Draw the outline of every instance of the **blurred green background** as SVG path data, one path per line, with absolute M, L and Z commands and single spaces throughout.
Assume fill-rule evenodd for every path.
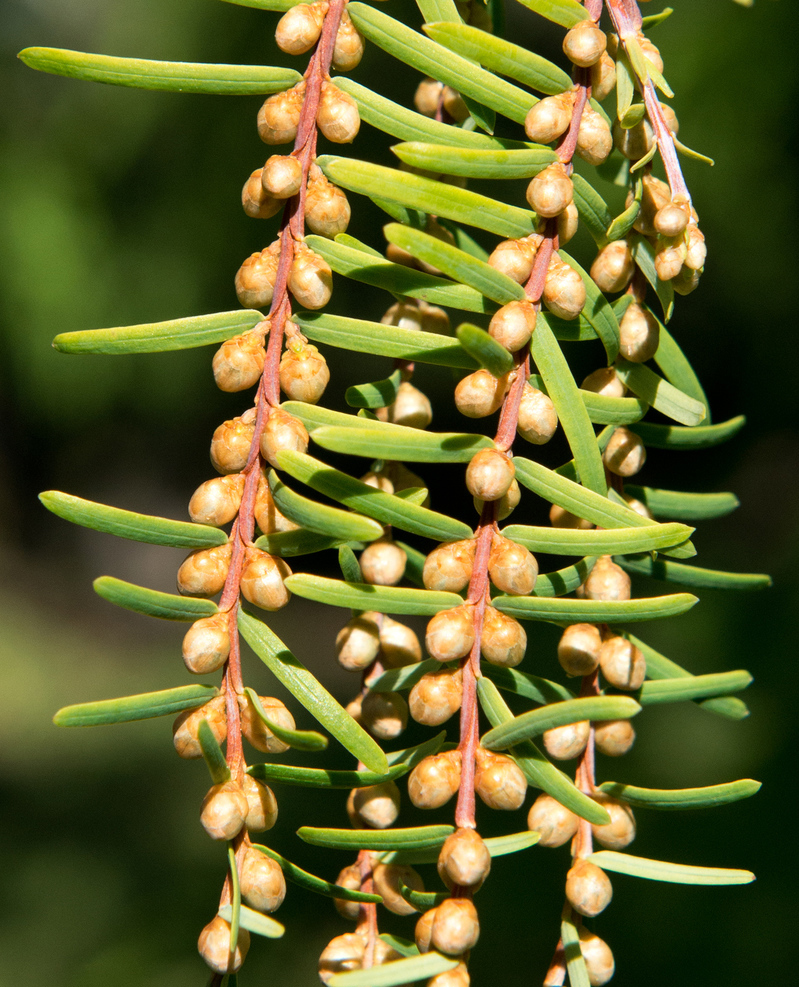
M 240 185 L 267 156 L 254 128 L 259 99 L 145 93 L 37 75 L 13 58 L 26 45 L 47 45 L 134 56 L 222 62 L 287 63 L 271 37 L 277 16 L 210 0 L 2 0 L 0 235 L 0 560 L 3 676 L 0 757 L 0 985 L 190 987 L 207 977 L 194 949 L 198 931 L 213 913 L 225 865 L 222 850 L 209 844 L 196 820 L 207 779 L 203 765 L 177 760 L 165 721 L 58 733 L 50 718 L 61 704 L 181 684 L 186 678 L 179 652 L 182 629 L 117 611 L 92 595 L 91 578 L 106 573 L 170 591 L 181 553 L 117 540 L 69 526 L 45 513 L 36 492 L 53 487 L 144 512 L 181 517 L 193 488 L 211 475 L 206 449 L 214 426 L 246 405 L 214 390 L 208 351 L 125 358 L 65 357 L 49 348 L 56 332 L 159 320 L 237 307 L 232 278 L 242 259 L 271 241 L 276 219 L 260 226 L 240 211 Z M 795 8 L 789 1 L 761 0 L 749 11 L 727 0 L 677 0 L 675 15 L 652 33 L 664 56 L 684 141 L 717 159 L 713 170 L 690 160 L 684 166 L 711 252 L 699 292 L 679 301 L 672 327 L 705 383 L 717 421 L 744 412 L 750 425 L 733 443 L 704 453 L 651 454 L 644 482 L 697 490 L 732 489 L 743 501 L 735 515 L 703 524 L 695 539 L 703 566 L 771 572 L 774 589 L 750 596 L 707 592 L 691 614 L 645 630 L 645 639 L 695 672 L 747 667 L 757 678 L 746 697 L 753 715 L 735 724 L 691 706 L 648 710 L 632 755 L 600 766 L 601 777 L 666 788 L 752 777 L 765 782 L 757 798 L 708 813 L 639 813 L 638 854 L 756 870 L 758 882 L 742 889 L 686 888 L 617 877 L 614 905 L 594 925 L 617 951 L 616 985 L 776 981 L 792 968 L 795 859 L 792 849 L 796 691 L 797 432 L 795 423 L 797 250 Z M 475 984 L 539 984 L 556 940 L 566 851 L 535 851 L 498 861 L 480 900 L 484 941 L 472 955 Z M 241 981 L 313 985 L 318 951 L 346 926 L 327 901 L 291 891 L 279 915 L 289 928 L 285 940 L 255 943 Z M 346 862 L 300 844 L 293 832 L 302 823 L 346 825 L 342 796 L 279 789 L 280 819 L 269 840 L 290 858 L 331 879 Z M 273 620 L 277 631 L 345 701 L 354 689 L 333 659 L 332 638 L 346 617 L 296 600 Z M 402 101 L 411 97 L 417 80 L 371 47 L 355 76 Z M 387 361 L 328 352 L 334 376 L 326 399 L 341 408 L 346 385 L 383 376 Z M 516 6 L 509 18 L 509 35 L 558 60 L 560 31 Z M 337 279 L 331 310 L 379 319 L 389 299 Z M 464 427 L 447 408 L 452 379 L 423 367 L 417 379 L 437 405 L 436 427 Z M 379 246 L 381 213 L 353 196 L 352 233 Z M 535 630 L 527 667 L 555 675 L 554 633 Z M 390 161 L 390 139 L 364 126 L 354 153 Z M 487 831 L 522 829 L 523 813 L 498 819 L 481 814 Z M 600 365 L 599 352 L 588 343 L 573 356 L 579 373 Z M 261 693 L 274 691 L 265 671 L 251 657 L 246 677 Z M 416 18 L 412 0 L 391 0 L 382 9 Z M 410 936 L 410 925 L 390 915 L 384 926 Z M 582 233 L 574 253 L 590 262 L 590 245 Z M 444 470 L 430 469 L 434 506 Z M 562 446 L 541 453 L 546 463 L 562 461 Z M 637 593 L 662 592 L 663 585 L 639 582 Z M 327 762 L 347 766 L 348 756 L 333 750 Z M 463 518 L 472 507 L 454 498 Z M 400 823 L 418 819 L 405 807 Z

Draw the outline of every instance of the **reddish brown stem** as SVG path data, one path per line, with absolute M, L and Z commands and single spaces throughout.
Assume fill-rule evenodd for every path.
M 566 975 L 566 962 L 564 945 L 561 937 L 558 943 L 543 982 L 543 987 L 560 987 L 564 984 Z
M 365 902 L 360 904 L 358 921 L 356 931 L 366 936 L 366 946 L 362 968 L 366 969 L 371 968 L 374 964 L 376 941 L 378 936 L 377 913 L 377 907 L 375 903 Z M 370 851 L 362 849 L 359 853 L 357 862 L 360 870 L 361 880 L 361 890 L 366 893 L 374 893 L 372 858 Z

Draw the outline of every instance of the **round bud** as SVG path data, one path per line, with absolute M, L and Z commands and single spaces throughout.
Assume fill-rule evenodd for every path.
M 702 273 L 702 269 L 697 270 L 693 270 L 684 265 L 680 272 L 672 281 L 673 288 L 676 293 L 685 296 L 691 293 L 698 287 L 700 278 Z
M 460 751 L 454 750 L 426 757 L 411 771 L 408 781 L 408 794 L 415 807 L 422 809 L 434 809 L 443 806 L 459 789 L 461 777 L 461 763 L 462 759 Z
M 303 174 L 302 165 L 298 158 L 288 155 L 272 155 L 263 166 L 261 177 L 263 188 L 268 194 L 277 199 L 287 199 L 297 194 L 302 184 Z
M 330 267 L 321 256 L 308 248 L 301 245 L 296 247 L 288 279 L 288 287 L 299 305 L 314 310 L 324 307 L 329 301 L 332 294 L 332 272 Z
M 330 238 L 346 231 L 351 217 L 351 210 L 347 197 L 343 190 L 329 182 L 315 163 L 310 169 L 305 198 L 305 221 L 311 232 Z
M 607 48 L 607 36 L 592 19 L 586 19 L 579 22 L 567 32 L 563 42 L 563 51 L 575 65 L 585 68 L 592 66 L 598 61 Z
M 393 864 L 385 864 L 379 863 L 373 869 L 374 892 L 382 896 L 384 906 L 394 914 L 405 916 L 415 913 L 417 909 L 402 897 L 399 888 L 400 881 L 407 887 L 414 891 L 425 892 L 424 881 L 413 867 Z
M 337 885 L 348 890 L 361 891 L 362 882 L 359 864 L 351 864 L 341 870 L 336 880 Z M 341 898 L 334 898 L 334 904 L 336 909 L 342 917 L 351 921 L 358 921 L 361 905 L 356 901 L 352 901 Z
M 569 242 L 575 235 L 579 226 L 579 213 L 573 201 L 557 217 L 557 226 L 559 245 L 562 246 Z
M 533 591 L 538 574 L 538 565 L 534 556 L 524 547 L 500 535 L 494 534 L 488 564 L 488 569 L 491 580 L 501 592 L 511 595 L 527 596 Z
M 653 224 L 658 234 L 668 237 L 675 237 L 681 235 L 686 229 L 691 218 L 690 202 L 685 199 L 679 200 L 675 197 L 670 203 L 658 210 L 654 218 Z
M 435 976 L 428 981 L 426 987 L 470 987 L 470 976 L 465 963 L 461 962 L 453 969 L 446 971 Z
M 575 319 L 586 305 L 586 290 L 582 278 L 578 272 L 554 256 L 546 273 L 544 290 L 542 298 L 547 307 L 554 315 L 565 320 Z
M 357 932 L 343 934 L 332 939 L 321 953 L 318 964 L 319 978 L 327 985 L 334 974 L 360 969 L 363 961 L 366 947 L 366 938 Z
M 575 835 L 579 826 L 579 817 L 563 806 L 549 795 L 542 794 L 534 802 L 528 814 L 528 828 L 540 834 L 538 846 L 549 847 L 557 847 L 563 845 Z
M 418 331 L 422 331 L 422 314 L 418 304 L 409 300 L 392 304 L 381 319 L 381 324 Z
M 422 316 L 422 322 L 421 327 L 423 331 L 447 335 L 451 332 L 450 320 L 448 315 L 445 310 L 437 306 L 431 305 L 421 299 L 419 305 Z
M 317 124 L 323 135 L 329 140 L 335 143 L 351 143 L 355 138 L 360 128 L 360 119 L 357 104 L 350 96 L 344 93 L 331 82 L 323 82 L 317 115 Z
M 456 886 L 477 890 L 483 883 L 491 870 L 491 857 L 488 848 L 483 840 L 474 829 L 459 828 L 446 839 L 439 854 L 437 865 L 439 875 L 450 891 Z
M 470 653 L 475 639 L 473 608 L 465 604 L 449 610 L 441 611 L 430 620 L 427 626 L 425 640 L 426 649 L 432 658 L 445 662 L 461 658 Z
M 610 902 L 612 897 L 612 885 L 604 871 L 596 865 L 586 860 L 578 860 L 567 873 L 566 888 L 566 896 L 573 909 L 583 916 L 594 917 L 604 910 Z
M 216 429 L 213 435 L 210 450 L 211 463 L 220 474 L 240 473 L 247 464 L 254 433 L 255 415 L 254 410 L 240 417 L 225 422 Z
M 527 644 L 527 636 L 521 624 L 513 618 L 490 606 L 486 606 L 481 637 L 481 654 L 488 662 L 503 667 L 514 667 L 520 663 L 525 655 Z
M 488 332 L 494 339 L 511 352 L 516 352 L 529 342 L 535 327 L 537 312 L 530 301 L 515 300 L 503 306 L 493 315 L 488 328 Z
M 380 693 L 376 692 L 370 692 L 362 699 L 361 712 L 361 725 L 376 737 L 380 739 L 392 739 L 400 735 L 407 725 L 408 715 L 408 707 L 406 701 L 399 693 L 389 692 Z
M 235 278 L 235 288 L 239 302 L 246 308 L 257 308 L 270 306 L 272 299 L 276 280 L 280 249 L 280 241 L 275 241 L 270 246 L 250 255 L 239 268 Z
M 258 218 L 267 219 L 275 215 L 283 207 L 284 203 L 269 196 L 264 189 L 261 180 L 262 169 L 258 169 L 252 173 L 243 186 L 241 198 L 243 208 L 246 214 L 252 218 Z
M 431 943 L 431 939 L 432 925 L 436 914 L 437 908 L 432 908 L 422 914 L 422 915 L 417 921 L 414 935 L 416 944 L 421 954 L 429 951 Z
M 489 257 L 488 264 L 520 284 L 526 284 L 531 274 L 537 247 L 537 243 L 533 243 L 529 237 L 524 239 L 504 240 L 497 245 Z
M 604 100 L 616 86 L 616 72 L 614 60 L 604 51 L 598 61 L 591 66 L 591 75 L 592 97 L 598 101 Z
M 645 173 L 642 178 L 643 192 L 640 210 L 634 224 L 634 229 L 648 236 L 654 236 L 657 232 L 654 226 L 654 217 L 658 210 L 669 204 L 671 200 L 671 190 L 667 184 L 650 173 Z M 631 192 L 625 205 L 630 206 L 634 200 Z
M 579 943 L 581 952 L 585 962 L 591 987 L 600 987 L 610 981 L 615 971 L 615 964 L 611 950 L 603 940 L 582 925 L 579 929 Z
M 679 130 L 679 122 L 676 114 L 672 107 L 664 103 L 660 103 L 659 106 L 668 130 L 675 136 Z
M 542 445 L 549 441 L 555 434 L 558 424 L 558 417 L 552 401 L 546 394 L 529 384 L 525 383 L 520 401 L 517 424 L 517 432 L 525 440 L 536 445 Z
M 269 97 L 264 103 L 259 111 L 257 121 L 258 132 L 262 141 L 271 145 L 277 145 L 293 142 L 296 137 L 304 99 L 306 84 L 303 80 L 292 88 Z
M 251 603 L 267 611 L 277 611 L 287 604 L 291 595 L 284 582 L 291 574 L 291 570 L 285 561 L 253 547 L 247 547 L 240 585 L 243 596 Z
M 599 251 L 590 269 L 591 277 L 603 293 L 624 291 L 629 282 L 635 269 L 635 265 L 629 245 L 626 240 L 617 240 L 608 244 Z
M 617 121 L 613 124 L 613 136 L 615 145 L 622 155 L 630 160 L 637 160 L 649 153 L 654 145 L 654 132 L 649 120 L 644 117 L 639 123 L 629 129 L 623 129 Z
M 273 912 L 282 904 L 286 893 L 286 883 L 281 867 L 277 862 L 254 848 L 249 848 L 245 854 L 239 876 L 242 899 L 252 908 L 263 913 Z
M 219 527 L 233 520 L 238 513 L 243 492 L 245 479 L 241 473 L 214 478 L 201 484 L 193 494 L 189 504 L 189 514 L 193 522 Z
M 418 85 L 414 95 L 414 104 L 418 112 L 429 117 L 435 117 L 442 102 L 444 85 L 440 82 L 430 78 L 426 78 Z
M 545 731 L 543 735 L 544 747 L 551 757 L 560 760 L 570 760 L 580 755 L 584 750 L 588 741 L 590 730 L 590 721 L 580 721 L 579 722 L 558 727 Z
M 344 707 L 346 711 L 360 726 L 361 722 L 362 696 L 359 694 Z
M 619 636 L 613 636 L 606 639 L 601 646 L 599 654 L 600 667 L 603 675 L 610 685 L 620 689 L 634 691 L 640 688 L 646 676 L 646 661 L 643 653 L 628 640 Z
M 461 95 L 449 86 L 445 86 L 443 92 L 442 96 L 444 111 L 457 123 L 461 123 L 467 119 L 469 115 L 469 111 Z
M 616 475 L 624 477 L 632 476 L 639 472 L 646 460 L 646 449 L 640 437 L 626 428 L 622 427 L 617 427 L 603 453 L 603 461 L 608 470 Z
M 559 505 L 553 504 L 549 512 L 549 520 L 553 527 L 585 530 L 589 530 L 594 527 L 592 522 L 574 515 L 563 508 Z
M 626 392 L 626 386 L 618 375 L 615 367 L 602 367 L 587 376 L 580 385 L 581 389 L 589 391 L 610 397 L 623 397 Z
M 202 757 L 202 750 L 199 743 L 198 734 L 200 724 L 203 719 L 207 721 L 215 738 L 219 744 L 224 743 L 227 735 L 227 724 L 225 710 L 225 697 L 220 695 L 216 697 L 198 709 L 185 711 L 178 716 L 173 723 L 173 742 L 178 755 L 185 759 L 196 759 Z
M 386 493 L 393 494 L 395 489 L 391 479 L 383 472 L 370 471 L 359 478 L 362 482 L 379 490 Z
M 365 612 L 349 621 L 336 637 L 336 652 L 339 663 L 349 671 L 357 671 L 365 669 L 374 661 L 380 649 L 379 622 L 380 615 L 374 612 Z
M 446 954 L 457 956 L 474 947 L 478 941 L 480 930 L 476 909 L 470 898 L 449 898 L 437 906 L 431 928 L 430 942 L 433 948 Z
M 575 97 L 575 91 L 568 91 L 557 95 L 546 97 L 533 105 L 527 114 L 524 125 L 525 132 L 529 139 L 537 143 L 550 143 L 562 135 L 570 126 Z
M 462 672 L 460 668 L 447 668 L 427 673 L 411 688 L 408 701 L 411 716 L 416 722 L 429 726 L 437 726 L 445 722 L 461 707 L 463 687 L 462 680 Z
M 662 73 L 664 68 L 664 64 L 658 48 L 642 33 L 637 34 L 637 40 L 643 53 L 645 58 L 650 61 L 657 71 Z
M 386 420 L 391 423 L 421 429 L 425 428 L 431 423 L 433 415 L 431 403 L 424 393 L 407 381 L 403 381 L 399 386 L 396 397 L 393 403 L 387 407 Z
M 272 408 L 260 438 L 260 451 L 265 460 L 274 467 L 278 467 L 277 456 L 278 452 L 285 450 L 303 452 L 307 452 L 309 440 L 308 432 L 300 420 L 279 408 Z
M 245 826 L 249 832 L 260 832 L 269 830 L 276 824 L 278 813 L 278 806 L 273 792 L 268 786 L 245 774 L 241 782 L 241 786 L 248 803 L 248 810 L 245 820 Z
M 332 58 L 332 66 L 337 71 L 349 71 L 357 66 L 360 62 L 364 52 L 364 39 L 356 29 L 348 13 L 345 8 L 342 14 L 335 40 Z
M 379 632 L 381 655 L 381 662 L 385 668 L 398 668 L 421 661 L 422 655 L 421 645 L 415 632 L 409 627 L 384 615 Z
M 595 625 L 584 623 L 579 623 L 568 626 L 563 633 L 558 644 L 557 653 L 559 662 L 566 673 L 570 676 L 585 676 L 593 673 L 599 665 L 599 653 L 602 642 L 600 632 Z
M 485 501 L 493 501 L 498 500 L 507 493 L 511 483 L 515 477 L 515 468 L 509 456 L 495 449 L 483 449 L 476 453 L 472 458 L 466 470 L 466 484 L 469 491 L 473 496 Z
M 362 552 L 359 560 L 364 581 L 369 584 L 390 586 L 395 585 L 403 578 L 407 562 L 407 557 L 403 549 L 397 545 L 390 538 L 386 537 L 377 540 L 368 545 Z
M 455 403 L 459 412 L 468 418 L 480 418 L 488 416 L 498 410 L 501 405 L 508 387 L 507 375 L 500 378 L 496 377 L 485 369 L 480 369 L 462 379 L 455 388 Z
M 624 601 L 630 599 L 631 583 L 629 575 L 615 563 L 612 560 L 610 556 L 600 556 L 584 584 L 585 597 L 588 599 L 606 601 Z
M 330 379 L 330 373 L 324 356 L 320 354 L 316 346 L 297 340 L 291 340 L 281 358 L 279 369 L 280 386 L 289 399 L 314 404 L 319 401 Z
M 239 783 L 231 780 L 222 784 L 214 785 L 208 792 L 202 804 L 200 821 L 207 834 L 214 840 L 231 840 L 241 831 L 249 808 L 247 799 Z
M 624 499 L 628 507 L 636 513 L 643 517 L 653 520 L 654 516 L 647 506 L 641 501 L 630 495 L 625 494 L 623 499 Z
M 514 810 L 520 808 L 524 801 L 527 788 L 527 781 L 522 771 L 511 757 L 500 754 L 496 754 L 479 747 L 476 752 L 475 790 L 483 802 L 491 808 L 498 810 Z
M 655 255 L 655 266 L 658 277 L 663 281 L 671 280 L 679 275 L 687 256 L 687 246 L 684 235 L 674 238 L 661 238 L 657 243 Z
M 477 542 L 473 539 L 465 540 L 443 543 L 433 550 L 426 558 L 423 570 L 423 582 L 426 589 L 458 593 L 468 585 L 471 579 Z
M 395 782 L 392 781 L 354 789 L 351 791 L 352 809 L 360 825 L 378 829 L 385 829 L 393 825 L 399 814 L 401 798 L 400 791 Z
M 208 617 L 202 618 L 194 622 L 184 638 L 182 649 L 183 659 L 188 671 L 199 675 L 211 673 L 222 667 L 227 660 L 230 650 L 229 613 L 221 612 Z
M 644 363 L 653 357 L 657 351 L 660 339 L 660 327 L 658 321 L 651 312 L 633 301 L 628 307 L 620 321 L 620 352 L 627 360 L 637 363 Z
M 287 11 L 278 22 L 275 33 L 275 39 L 279 48 L 286 53 L 294 55 L 303 54 L 316 44 L 320 36 L 324 19 L 329 6 L 327 2 L 309 4 L 298 4 Z
M 507 518 L 519 504 L 521 497 L 520 488 L 518 483 L 514 478 L 507 492 L 496 503 L 495 514 L 497 522 Z M 475 496 L 473 500 L 474 507 L 478 514 L 482 514 L 484 504 L 483 500 Z
M 217 915 L 214 919 L 203 928 L 198 941 L 198 950 L 206 964 L 216 973 L 221 975 L 236 972 L 242 966 L 250 945 L 250 934 L 246 929 L 240 928 L 235 951 L 231 954 L 230 948 L 231 940 L 231 924 Z
M 537 174 L 528 185 L 526 196 L 529 204 L 541 217 L 552 218 L 563 212 L 573 199 L 573 184 L 562 163 L 554 162 Z
M 703 267 L 706 259 L 707 251 L 704 236 L 695 224 L 688 225 L 686 236 L 686 254 L 684 264 L 690 271 L 700 271 Z
M 279 532 L 296 530 L 299 526 L 284 516 L 275 505 L 267 480 L 262 475 L 258 483 L 254 508 L 254 516 L 260 531 L 264 534 L 271 534 Z
M 247 695 L 238 695 L 238 703 L 240 711 L 242 732 L 253 747 L 262 752 L 274 754 L 284 753 L 290 746 L 281 740 L 269 729 Z M 260 703 L 268 719 L 278 727 L 290 730 L 296 729 L 295 721 L 291 713 L 281 701 L 273 697 L 259 696 Z
M 580 122 L 576 146 L 576 150 L 580 157 L 588 163 L 595 166 L 602 164 L 609 156 L 613 148 L 613 139 L 610 126 L 602 116 L 588 105 L 585 106 Z
M 620 850 L 626 847 L 634 840 L 636 833 L 635 819 L 631 808 L 623 802 L 598 792 L 593 797 L 610 815 L 610 823 L 603 825 L 592 824 L 591 828 L 595 839 L 605 848 L 613 850 Z
M 635 738 L 635 731 L 629 720 L 615 720 L 599 721 L 594 724 L 595 732 L 595 743 L 596 749 L 607 756 L 617 757 L 626 754 L 634 744 Z
M 181 565 L 177 574 L 177 588 L 182 595 L 205 596 L 213 596 L 223 589 L 228 574 L 232 553 L 232 545 L 228 542 L 208 549 L 202 549 L 192 552 Z

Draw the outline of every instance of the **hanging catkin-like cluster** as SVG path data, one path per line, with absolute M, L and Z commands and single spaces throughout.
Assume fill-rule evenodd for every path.
M 683 883 L 746 884 L 748 871 L 690 866 L 626 854 L 636 832 L 635 810 L 709 807 L 752 795 L 759 786 L 748 779 L 699 789 L 658 790 L 602 779 L 596 755 L 621 757 L 636 740 L 631 720 L 649 704 L 692 700 L 733 720 L 748 714 L 737 693 L 751 681 L 746 671 L 694 676 L 629 632 L 629 624 L 681 614 L 698 602 L 689 592 L 649 595 L 643 579 L 634 596 L 631 574 L 696 587 L 757 588 L 767 577 L 707 570 L 683 562 L 696 554 L 687 522 L 720 516 L 737 506 L 732 494 L 679 492 L 629 484 L 644 469 L 648 450 L 707 447 L 734 435 L 743 420 L 711 425 L 706 395 L 667 325 L 675 300 L 698 287 L 706 246 L 676 154 L 698 155 L 680 143 L 662 56 L 647 36 L 671 11 L 643 19 L 635 0 L 523 0 L 523 5 L 563 26 L 565 69 L 500 36 L 501 2 L 418 0 L 423 33 L 363 2 L 247 0 L 246 5 L 281 11 L 274 39 L 303 69 L 161 63 L 29 48 L 20 57 L 37 69 L 104 81 L 149 88 L 268 95 L 256 117 L 260 139 L 277 150 L 243 184 L 241 204 L 268 231 L 234 276 L 241 310 L 148 325 L 64 334 L 54 344 L 64 352 L 149 352 L 221 342 L 212 362 L 217 387 L 247 396 L 239 416 L 218 425 L 209 455 L 216 473 L 190 497 L 188 522 L 139 515 L 53 491 L 41 495 L 46 507 L 74 522 L 139 540 L 193 549 L 177 572 L 178 597 L 102 576 L 94 586 L 109 601 L 142 613 L 191 623 L 182 643 L 185 669 L 220 681 L 65 708 L 55 719 L 64 725 L 107 723 L 176 713 L 173 745 L 182 758 L 204 758 L 213 779 L 199 818 L 209 837 L 227 845 L 228 865 L 217 912 L 199 936 L 199 951 L 219 984 L 234 981 L 254 934 L 279 937 L 285 928 L 271 916 L 286 896 L 286 882 L 330 898 L 352 929 L 334 937 L 321 954 L 318 974 L 333 987 L 427 983 L 429 987 L 466 987 L 481 928 L 474 900 L 498 855 L 569 845 L 562 916 L 552 916 L 554 957 L 539 959 L 544 984 L 602 985 L 612 978 L 615 958 L 592 923 L 613 897 L 608 872 Z M 358 681 L 345 709 L 271 630 L 263 614 L 286 607 L 292 594 L 353 611 L 329 651 Z M 293 834 L 280 831 L 273 785 L 344 789 L 352 829 L 300 828 L 299 838 L 331 850 L 330 875 L 318 878 L 290 863 Z M 283 701 L 244 685 L 242 639 L 277 681 L 355 759 L 334 770 L 286 765 L 280 755 L 326 748 L 326 734 L 298 727 Z M 344 76 L 361 62 L 365 40 L 422 74 L 411 110 Z M 351 415 L 319 407 L 331 374 L 317 344 L 373 355 L 390 375 L 346 390 Z M 464 418 L 491 420 L 478 432 L 434 433 L 432 402 L 412 381 L 417 363 L 461 371 L 452 397 Z M 420 475 L 425 463 L 446 463 L 474 500 L 476 523 L 438 511 Z M 316 149 L 320 136 L 339 146 L 355 141 L 362 120 L 398 140 L 399 170 Z M 389 291 L 394 299 L 380 320 L 334 310 L 333 273 Z M 384 252 L 347 234 L 352 209 L 347 193 L 368 197 L 390 216 Z M 596 367 L 578 386 L 561 348 L 560 341 L 585 341 Z M 528 210 L 471 190 L 467 180 L 506 179 L 510 201 L 525 182 Z M 483 839 L 481 816 L 488 809 L 517 813 L 509 835 Z M 328 550 L 337 551 L 342 580 L 293 571 Z M 553 470 L 536 452 L 562 429 L 573 457 Z M 536 621 L 562 627 L 556 657 L 535 646 Z M 380 906 L 410 920 L 408 939 L 380 932 Z M 396 749 L 409 718 L 432 731 L 420 745 Z M 427 825 L 414 812 L 453 803 L 451 824 Z M 324 464 L 325 449 L 353 457 L 353 476 Z M 602 182 L 628 189 L 617 216 L 604 199 Z M 426 617 L 424 644 L 398 616 Z M 437 890 L 428 890 L 417 867 L 435 863 Z M 251 839 L 273 829 L 280 853 Z M 555 570 L 541 561 L 546 555 L 579 560 Z M 575 237 L 588 271 L 563 249 Z M 596 183 L 574 169 L 577 159 L 598 170 Z M 548 510 L 550 526 L 528 523 Z M 250 764 L 249 747 L 269 758 Z

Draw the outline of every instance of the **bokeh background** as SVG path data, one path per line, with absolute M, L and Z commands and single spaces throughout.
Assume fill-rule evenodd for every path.
M 211 351 L 119 358 L 65 357 L 49 347 L 56 332 L 159 320 L 237 307 L 232 278 L 243 257 L 269 243 L 276 220 L 259 225 L 239 209 L 240 185 L 266 157 L 254 126 L 259 99 L 145 93 L 37 75 L 13 58 L 23 46 L 48 45 L 134 56 L 217 62 L 286 63 L 271 36 L 277 16 L 212 0 L 2 0 L 0 195 L 0 548 L 2 689 L 0 693 L 0 985 L 187 987 L 206 981 L 194 941 L 214 909 L 226 862 L 197 825 L 197 809 L 208 782 L 203 765 L 178 761 L 164 720 L 84 731 L 57 731 L 50 718 L 61 704 L 177 685 L 186 681 L 179 651 L 182 628 L 115 610 L 92 594 L 91 578 L 106 573 L 169 591 L 182 554 L 76 529 L 47 514 L 35 494 L 51 487 L 141 511 L 183 518 L 191 491 L 211 475 L 206 448 L 215 425 L 243 409 L 242 399 L 216 392 L 209 370 Z M 716 158 L 716 167 L 684 163 L 711 252 L 699 292 L 679 301 L 672 329 L 695 363 L 719 420 L 744 412 L 749 426 L 732 443 L 703 453 L 651 454 L 644 481 L 677 489 L 734 490 L 743 506 L 729 517 L 703 524 L 695 539 L 703 566 L 771 572 L 775 587 L 756 595 L 708 592 L 691 614 L 645 630 L 646 639 L 695 672 L 744 667 L 754 672 L 749 720 L 732 724 L 692 705 L 649 709 L 630 757 L 600 766 L 603 777 L 668 788 L 752 777 L 765 782 L 757 798 L 713 811 L 678 814 L 639 813 L 638 854 L 689 862 L 754 869 L 758 883 L 741 889 L 687 888 L 617 877 L 615 903 L 595 926 L 617 951 L 617 984 L 726 983 L 731 987 L 789 976 L 794 963 L 796 673 L 797 572 L 796 291 L 797 251 L 795 10 L 789 0 L 761 0 L 750 10 L 726 0 L 678 0 L 674 16 L 652 33 L 664 55 L 685 142 Z M 484 941 L 473 955 L 474 983 L 518 985 L 540 982 L 556 938 L 566 852 L 533 851 L 496 861 L 492 882 L 481 893 Z M 316 957 L 328 939 L 346 928 L 327 901 L 292 890 L 279 916 L 289 930 L 284 940 L 255 942 L 242 982 L 314 985 Z M 348 860 L 301 845 L 293 833 L 301 823 L 346 825 L 342 796 L 279 789 L 280 819 L 269 840 L 290 858 L 331 879 Z M 354 688 L 333 660 L 332 637 L 347 616 L 296 600 L 273 620 L 277 631 L 344 701 Z M 341 408 L 346 385 L 384 376 L 387 360 L 328 353 L 334 375 L 326 399 Z M 405 101 L 417 79 L 370 47 L 356 77 Z M 560 31 L 518 7 L 511 12 L 509 34 L 558 60 Z M 379 319 L 390 299 L 338 279 L 331 310 Z M 417 379 L 437 405 L 436 427 L 464 427 L 447 408 L 453 380 L 445 373 L 422 367 Z M 354 196 L 351 233 L 379 246 L 381 213 Z M 533 634 L 530 662 L 543 674 L 555 674 L 554 633 L 544 628 Z M 355 152 L 389 162 L 391 139 L 364 126 Z M 471 505 L 443 490 L 444 470 L 426 470 L 435 502 L 470 517 Z M 585 373 L 601 362 L 593 343 L 568 353 Z M 263 694 L 274 690 L 265 670 L 251 656 L 246 677 Z M 483 819 L 488 831 L 523 829 L 523 814 Z M 412 0 L 391 0 L 382 9 L 415 17 Z M 558 445 L 541 453 L 548 464 L 566 458 Z M 574 252 L 590 261 L 589 239 L 582 233 Z M 410 926 L 390 916 L 385 927 L 410 936 Z M 335 560 L 320 555 L 307 562 L 329 572 Z M 331 750 L 327 763 L 347 767 L 348 755 Z M 665 591 L 662 584 L 636 584 L 638 593 Z M 532 505 L 524 516 L 535 522 L 544 512 Z

